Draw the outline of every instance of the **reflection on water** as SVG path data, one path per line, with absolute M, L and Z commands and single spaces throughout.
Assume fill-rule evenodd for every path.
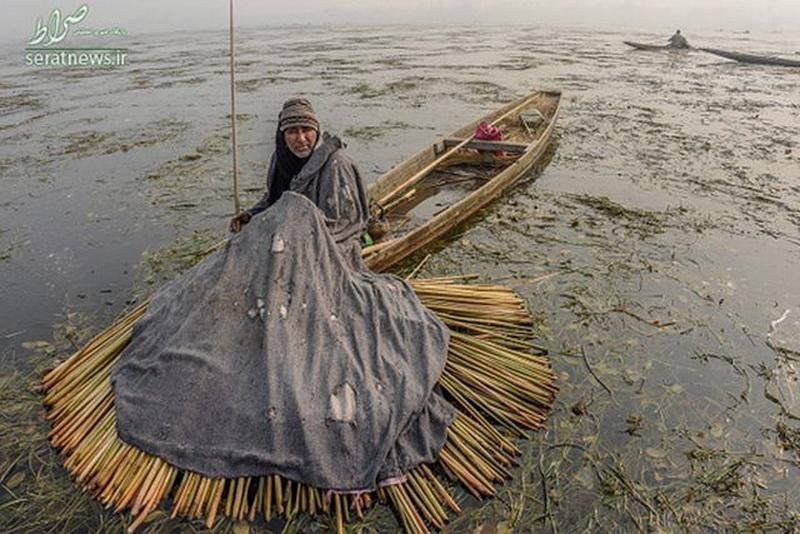
M 560 375 L 561 392 L 548 431 L 534 435 L 514 479 L 496 499 L 459 517 L 452 530 L 499 523 L 522 530 L 726 528 L 797 529 L 800 416 L 796 368 L 800 355 L 800 205 L 799 148 L 800 78 L 795 70 L 736 64 L 698 53 L 647 53 L 626 49 L 621 39 L 659 40 L 662 36 L 545 28 L 406 28 L 241 30 L 237 68 L 242 180 L 246 205 L 260 196 L 278 109 L 286 97 L 302 93 L 312 99 L 326 128 L 343 134 L 369 181 L 426 144 L 533 88 L 562 88 L 564 100 L 552 161 L 537 177 L 514 190 L 440 250 L 425 266 L 421 275 L 470 272 L 513 286 L 528 299 Z M 70 488 L 45 443 L 31 371 L 46 366 L 162 280 L 222 236 L 231 209 L 226 34 L 208 34 L 130 36 L 130 65 L 105 71 L 34 69 L 23 65 L 21 50 L 2 50 L 0 86 L 0 355 L 4 437 L 0 452 L 0 475 L 7 490 L 0 497 L 4 527 L 56 524 L 73 528 L 109 528 L 118 520 Z M 800 50 L 800 36 L 777 34 L 740 36 L 718 32 L 689 36 L 694 44 L 756 52 Z

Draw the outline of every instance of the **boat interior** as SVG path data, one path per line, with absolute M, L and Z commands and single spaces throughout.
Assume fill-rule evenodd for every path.
M 457 131 L 401 164 L 378 180 L 370 191 L 372 222 L 370 230 L 375 243 L 390 241 L 420 226 L 493 179 L 533 148 L 544 135 L 558 107 L 558 93 L 538 92 L 511 104 Z M 484 121 L 498 127 L 502 133 L 502 141 L 472 140 L 477 124 Z M 403 186 L 410 178 L 413 183 Z

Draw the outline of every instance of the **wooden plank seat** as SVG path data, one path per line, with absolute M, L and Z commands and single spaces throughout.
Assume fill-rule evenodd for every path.
M 515 154 L 522 154 L 531 145 L 524 143 L 518 143 L 502 141 L 471 140 L 462 148 L 474 149 L 483 152 L 505 152 Z M 463 143 L 464 139 L 452 138 L 444 138 L 441 143 L 444 150 Z

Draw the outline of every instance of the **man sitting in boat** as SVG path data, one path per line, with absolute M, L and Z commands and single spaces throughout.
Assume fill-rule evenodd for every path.
M 367 226 L 367 198 L 360 174 L 336 136 L 322 134 L 311 103 L 301 98 L 286 101 L 281 112 L 264 196 L 252 209 L 230 220 L 232 235 L 225 245 L 191 269 L 157 291 L 135 328 L 112 373 L 118 432 L 120 439 L 179 468 L 217 479 L 276 474 L 302 484 L 345 492 L 358 492 L 401 481 L 404 472 L 437 459 L 455 410 L 435 387 L 444 369 L 450 330 L 420 303 L 409 284 L 396 276 L 368 271 L 360 258 L 360 238 Z
M 679 28 L 669 39 L 669 47 L 677 49 L 686 49 L 691 47 L 685 37 L 681 34 L 681 30 Z
M 302 98 L 292 98 L 285 102 L 280 113 L 275 140 L 275 149 L 270 162 L 266 180 L 266 189 L 261 199 L 251 208 L 231 218 L 230 231 L 236 233 L 255 216 L 274 204 L 285 191 L 292 190 L 306 196 L 320 208 L 328 218 L 337 221 L 339 227 L 353 226 L 359 218 L 367 216 L 367 202 L 365 188 L 356 164 L 344 151 L 344 145 L 336 136 L 321 134 L 319 121 L 310 102 Z M 343 187 L 341 191 L 334 191 L 339 184 Z

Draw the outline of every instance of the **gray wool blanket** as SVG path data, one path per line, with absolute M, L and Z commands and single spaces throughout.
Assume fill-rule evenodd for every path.
M 430 311 L 423 307 L 407 283 L 395 276 L 371 273 L 360 261 L 349 228 L 322 211 L 337 198 L 327 191 L 318 204 L 304 194 L 288 192 L 212 255 L 156 293 L 111 375 L 116 401 L 118 432 L 122 440 L 181 468 L 216 478 L 276 474 L 321 488 L 348 491 L 368 490 L 424 462 L 436 460 L 455 412 L 436 389 L 447 356 L 448 330 Z

